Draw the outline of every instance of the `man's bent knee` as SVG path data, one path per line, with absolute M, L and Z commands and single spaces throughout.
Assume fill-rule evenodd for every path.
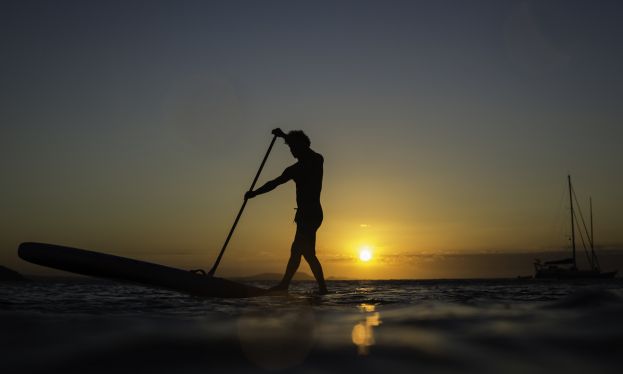
M 307 262 L 311 264 L 311 263 L 318 262 L 320 262 L 319 261 L 315 253 L 304 253 L 303 256 Z

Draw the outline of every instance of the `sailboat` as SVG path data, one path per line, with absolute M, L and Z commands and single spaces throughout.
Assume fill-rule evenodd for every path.
M 580 211 L 581 222 L 584 230 L 580 227 L 573 204 L 575 195 L 572 185 L 570 175 L 568 175 L 568 184 L 570 204 L 571 238 L 571 253 L 573 257 L 557 260 L 541 262 L 538 258 L 534 263 L 535 271 L 535 278 L 544 279 L 585 279 L 589 278 L 598 279 L 614 278 L 618 271 L 602 272 L 599 263 L 594 247 L 592 208 L 592 199 L 590 202 L 590 233 L 586 228 L 583 216 Z M 576 253 L 576 223 L 590 268 L 582 270 L 577 268 Z M 586 236 L 588 241 L 588 247 L 583 237 Z

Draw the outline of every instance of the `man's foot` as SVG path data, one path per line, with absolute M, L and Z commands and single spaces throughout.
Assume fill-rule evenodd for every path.
M 324 287 L 319 287 L 319 289 L 318 294 L 321 295 L 327 295 L 329 292 L 326 286 Z

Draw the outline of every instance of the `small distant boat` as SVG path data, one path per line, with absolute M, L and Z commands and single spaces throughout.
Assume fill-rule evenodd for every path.
M 537 258 L 534 263 L 535 271 L 535 278 L 544 279 L 603 279 L 614 278 L 618 271 L 602 272 L 598 260 L 594 247 L 592 209 L 592 200 L 590 203 L 590 233 L 586 228 L 582 214 L 580 212 L 580 216 L 584 230 L 582 231 L 579 225 L 573 203 L 575 195 L 573 189 L 570 175 L 568 175 L 568 182 L 570 205 L 571 227 L 572 257 L 563 259 L 543 262 Z M 576 244 L 575 227 L 578 223 L 578 228 L 590 268 L 582 270 L 577 268 L 576 255 Z M 588 247 L 584 239 L 585 234 L 588 241 Z

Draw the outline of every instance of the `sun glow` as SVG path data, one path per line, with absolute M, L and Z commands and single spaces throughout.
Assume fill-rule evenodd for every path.
M 371 260 L 372 258 L 372 252 L 371 248 L 367 246 L 364 246 L 360 248 L 359 253 L 359 259 L 364 262 L 367 262 Z

